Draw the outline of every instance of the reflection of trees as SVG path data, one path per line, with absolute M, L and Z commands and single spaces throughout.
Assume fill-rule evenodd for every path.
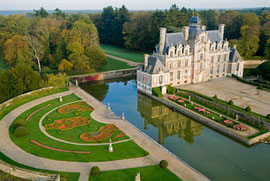
M 198 136 L 200 135 L 203 128 L 201 124 L 196 122 L 189 118 L 177 112 L 175 112 L 171 111 L 168 107 L 146 96 L 139 93 L 138 92 L 137 105 L 137 109 L 141 114 L 141 115 L 144 119 L 144 129 L 148 129 L 148 124 L 151 124 L 157 128 L 158 128 L 159 138 L 159 143 L 162 144 L 164 143 L 164 138 L 167 137 L 177 134 L 179 138 L 182 138 L 189 143 L 193 143 L 194 141 L 194 137 Z
M 116 82 L 123 82 L 125 86 L 129 82 L 127 81 L 134 80 L 134 76 L 129 76 L 131 77 L 125 77 L 121 78 L 111 79 L 106 80 L 96 81 L 85 83 L 80 84 L 80 87 L 90 94 L 94 96 L 97 99 L 102 102 L 105 98 L 108 92 L 109 87 L 109 83 Z

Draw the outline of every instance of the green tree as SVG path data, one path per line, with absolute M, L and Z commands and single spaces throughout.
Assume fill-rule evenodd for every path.
M 47 80 L 47 86 L 52 86 L 57 88 L 61 88 L 66 86 L 69 80 L 69 77 L 64 73 L 58 73 L 57 75 L 51 74 L 46 74 L 45 76 Z
M 96 69 L 100 68 L 106 64 L 107 62 L 106 56 L 105 55 L 101 48 L 97 45 L 93 45 L 93 46 L 86 47 L 85 51 L 85 55 L 87 56 L 89 64 L 91 67 L 91 69 Z
M 49 15 L 47 11 L 42 7 L 38 10 L 34 10 L 35 14 L 34 12 L 34 16 L 39 17 L 43 17 L 41 18 L 46 17 Z

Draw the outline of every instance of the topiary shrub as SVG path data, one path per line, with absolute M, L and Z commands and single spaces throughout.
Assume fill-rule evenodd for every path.
M 13 128 L 15 129 L 20 126 L 26 127 L 26 124 L 24 120 L 20 119 L 16 120 L 15 120 L 13 124 Z
M 145 156 L 148 156 L 150 154 L 148 153 L 150 152 L 146 151 L 144 152 Z
M 234 103 L 231 99 L 228 103 L 230 105 L 234 105 Z
M 161 91 L 161 87 L 157 87 L 152 89 L 152 94 L 157 97 L 162 97 L 163 96 Z
M 212 98 L 217 99 L 218 99 L 217 95 L 216 95 Z
M 250 110 L 252 109 L 248 106 L 244 109 L 248 112 L 252 111 Z
M 160 168 L 167 168 L 168 166 L 168 162 L 165 160 L 161 160 L 159 164 Z
M 17 137 L 24 137 L 28 135 L 29 133 L 27 128 L 23 126 L 18 126 L 14 131 L 14 136 Z
M 258 89 L 263 89 L 263 85 L 261 84 L 259 84 Z
M 167 93 L 170 94 L 175 94 L 175 93 L 177 89 L 173 87 L 170 85 L 168 85 L 167 88 Z
M 266 118 L 270 120 L 270 115 L 269 113 L 266 117 Z
M 91 175 L 95 176 L 99 175 L 100 171 L 99 167 L 95 166 L 94 165 L 91 169 Z

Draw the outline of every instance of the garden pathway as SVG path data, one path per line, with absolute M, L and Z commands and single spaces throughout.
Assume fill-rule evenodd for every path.
M 107 57 L 121 61 L 126 63 L 131 66 L 137 66 L 141 64 L 142 64 L 142 63 L 130 61 L 130 60 L 125 59 L 118 57 L 112 55 L 106 54 Z
M 87 181 L 88 179 L 90 168 L 93 166 L 98 166 L 102 171 L 109 170 L 113 170 L 140 167 L 151 165 L 158 164 L 161 159 L 165 159 L 170 163 L 168 168 L 178 176 L 184 180 L 208 180 L 208 179 L 166 150 L 161 146 L 128 122 L 116 116 L 100 102 L 80 88 L 72 86 L 69 91 L 56 94 L 38 99 L 25 104 L 15 109 L 3 118 L 0 123 L 0 131 L 1 135 L 0 140 L 0 151 L 11 159 L 22 164 L 41 169 L 68 172 L 80 172 L 81 174 L 79 180 L 82 181 Z M 22 113 L 31 108 L 40 104 L 59 97 L 67 95 L 73 93 L 74 93 L 81 98 L 95 109 L 91 115 L 95 120 L 106 123 L 114 124 L 132 138 L 140 146 L 151 153 L 147 157 L 103 162 L 73 162 L 52 160 L 35 156 L 24 151 L 13 143 L 9 136 L 9 128 L 13 121 Z

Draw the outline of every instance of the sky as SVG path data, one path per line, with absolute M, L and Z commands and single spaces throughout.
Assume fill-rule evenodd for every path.
M 241 8 L 264 7 L 270 7 L 270 0 L 0 0 L 0 10 L 27 10 L 38 9 L 43 6 L 45 9 L 50 10 L 57 8 L 64 10 L 100 10 L 110 5 L 114 7 L 119 7 L 124 4 L 128 9 L 133 10 L 147 10 L 164 9 L 168 9 L 172 4 L 176 4 L 180 7 L 184 7 L 194 9 L 229 8 Z

